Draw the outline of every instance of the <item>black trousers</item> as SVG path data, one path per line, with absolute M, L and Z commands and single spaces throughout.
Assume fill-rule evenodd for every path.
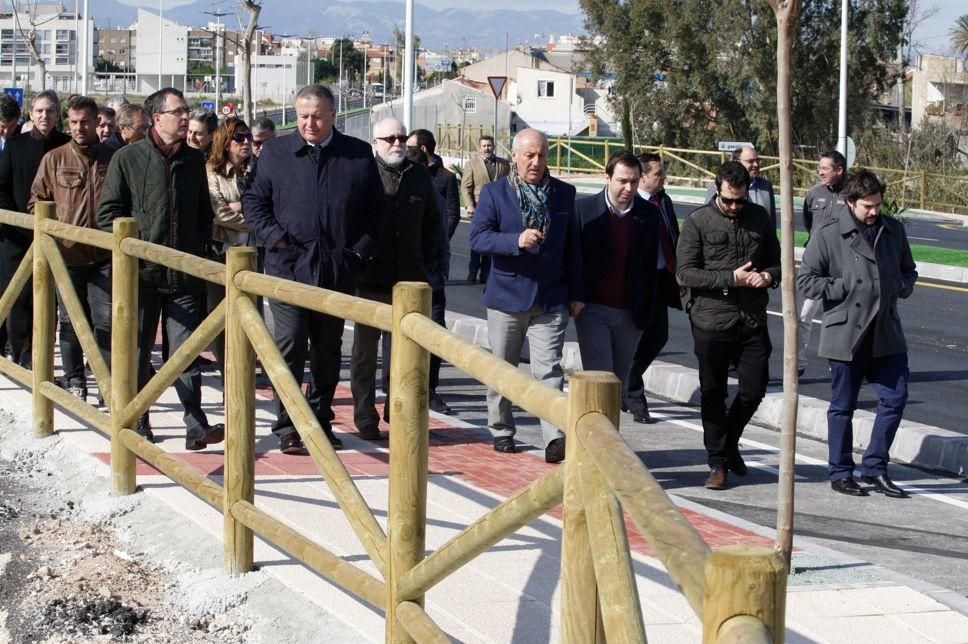
M 432 300 L 431 319 L 441 326 L 446 327 L 445 315 L 446 309 L 446 299 L 445 290 L 443 288 L 433 291 Z M 432 353 L 430 359 L 429 392 L 433 395 L 439 383 L 439 377 L 442 360 L 439 356 Z
M 769 359 L 772 349 L 767 327 L 754 329 L 740 322 L 729 330 L 705 330 L 692 325 L 695 355 L 698 361 L 701 392 L 701 414 L 705 446 L 710 467 L 724 466 L 730 458 L 738 453 L 738 443 L 746 425 L 752 417 L 765 394 L 769 376 Z M 739 390 L 728 410 L 726 405 L 728 372 L 730 364 L 735 365 L 739 383 Z
M 29 365 L 31 361 L 32 329 L 32 281 L 28 280 L 22 292 L 15 301 L 5 324 L 6 338 L 10 345 L 13 359 L 22 365 Z M 0 244 L 0 293 L 5 290 L 24 257 L 30 241 L 21 239 L 17 231 L 4 231 Z
M 106 362 L 110 367 L 111 333 L 111 262 L 105 262 L 99 265 L 87 266 L 68 266 L 68 273 L 76 293 L 81 302 L 86 318 L 94 333 L 96 342 Z M 58 314 L 60 329 L 59 336 L 65 383 L 84 385 L 86 380 L 83 349 L 68 314 L 59 290 L 57 294 Z M 100 392 L 106 399 L 110 392 Z
M 332 408 L 332 403 L 340 376 L 342 339 L 344 320 L 277 301 L 269 300 L 273 321 L 273 337 L 294 378 L 301 386 L 307 359 L 309 360 L 312 383 L 307 398 L 320 424 L 327 428 L 335 417 Z M 296 433 L 293 423 L 277 393 L 276 397 L 277 419 L 272 428 L 273 433 L 281 438 Z

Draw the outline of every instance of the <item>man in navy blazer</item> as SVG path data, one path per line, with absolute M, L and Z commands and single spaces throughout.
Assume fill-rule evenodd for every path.
M 265 250 L 265 270 L 267 274 L 346 293 L 353 293 L 361 266 L 375 251 L 387 210 L 382 182 L 369 144 L 334 130 L 335 100 L 330 90 L 321 84 L 304 87 L 295 98 L 297 133 L 267 141 L 255 166 L 251 183 L 242 196 L 244 217 Z M 297 382 L 302 382 L 308 352 L 313 385 L 310 400 L 320 424 L 335 448 L 342 444 L 331 432 L 332 401 L 340 375 L 343 320 L 270 299 L 275 340 Z M 278 418 L 272 430 L 280 439 L 283 454 L 301 454 L 305 450 L 289 416 L 277 395 Z
M 512 165 L 509 177 L 484 185 L 473 216 L 470 242 L 472 251 L 492 255 L 492 268 L 482 299 L 487 309 L 489 343 L 492 353 L 514 365 L 518 364 L 525 337 L 529 339 L 531 372 L 535 378 L 552 387 L 562 390 L 564 378 L 560 363 L 569 314 L 576 317 L 584 306 L 584 286 L 575 207 L 575 188 L 550 176 L 547 170 L 548 142 L 543 132 L 526 128 L 515 136 L 512 146 Z M 488 423 L 494 437 L 494 451 L 517 452 L 513 437 L 516 431 L 510 401 L 490 389 L 487 394 Z M 565 437 L 558 428 L 541 420 L 546 462 L 557 463 L 564 459 Z
M 612 155 L 606 165 L 606 188 L 595 195 L 579 200 L 576 205 L 583 256 L 583 270 L 587 302 L 585 307 L 575 320 L 583 370 L 612 371 L 623 383 L 627 380 L 631 361 L 644 329 L 648 328 L 654 315 L 660 214 L 657 208 L 637 195 L 641 169 L 640 161 L 628 150 L 619 150 Z

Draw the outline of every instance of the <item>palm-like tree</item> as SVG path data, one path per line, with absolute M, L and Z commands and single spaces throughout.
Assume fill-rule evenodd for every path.
M 968 56 L 968 13 L 958 18 L 955 23 L 950 32 L 952 48 L 955 52 L 964 56 Z

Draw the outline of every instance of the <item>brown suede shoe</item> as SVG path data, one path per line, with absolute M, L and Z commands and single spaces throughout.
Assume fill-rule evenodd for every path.
M 723 490 L 727 488 L 727 472 L 725 468 L 721 466 L 717 466 L 712 469 L 705 483 L 705 488 L 713 490 Z
M 308 453 L 298 434 L 294 432 L 282 437 L 280 443 L 280 450 L 283 454 L 292 455 L 304 455 Z
M 554 439 L 547 444 L 545 451 L 545 462 L 555 464 L 562 462 L 565 458 L 565 437 L 560 437 Z

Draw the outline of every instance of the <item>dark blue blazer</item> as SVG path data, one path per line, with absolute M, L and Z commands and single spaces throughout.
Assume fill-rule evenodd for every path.
M 584 301 L 585 294 L 581 259 L 581 251 L 575 214 L 575 187 L 551 177 L 549 205 L 549 224 L 543 241 L 535 252 L 518 248 L 518 239 L 524 228 L 517 194 L 508 179 L 487 183 L 482 189 L 472 220 L 470 243 L 472 251 L 492 255 L 492 266 L 482 300 L 486 307 L 510 313 L 526 311 L 537 305 L 547 312 L 566 309 L 570 301 Z
M 332 141 L 322 150 L 313 149 L 297 132 L 267 141 L 253 169 L 250 184 L 242 194 L 243 212 L 247 224 L 254 232 L 259 245 L 266 247 L 265 268 L 266 274 L 294 280 L 306 284 L 347 292 L 353 292 L 362 260 L 368 259 L 376 249 L 387 211 L 384 191 L 371 146 L 363 141 L 334 131 Z M 290 245 L 277 249 L 272 247 L 283 238 Z
M 637 327 L 641 329 L 647 328 L 652 320 L 656 297 L 656 290 L 658 241 L 659 209 L 635 194 L 632 208 L 626 216 L 632 217 L 633 231 L 627 275 L 627 294 L 630 311 Z M 603 191 L 579 200 L 576 205 L 583 256 L 583 269 L 587 294 L 592 293 L 611 265 L 613 254 L 613 243 L 608 210 Z

